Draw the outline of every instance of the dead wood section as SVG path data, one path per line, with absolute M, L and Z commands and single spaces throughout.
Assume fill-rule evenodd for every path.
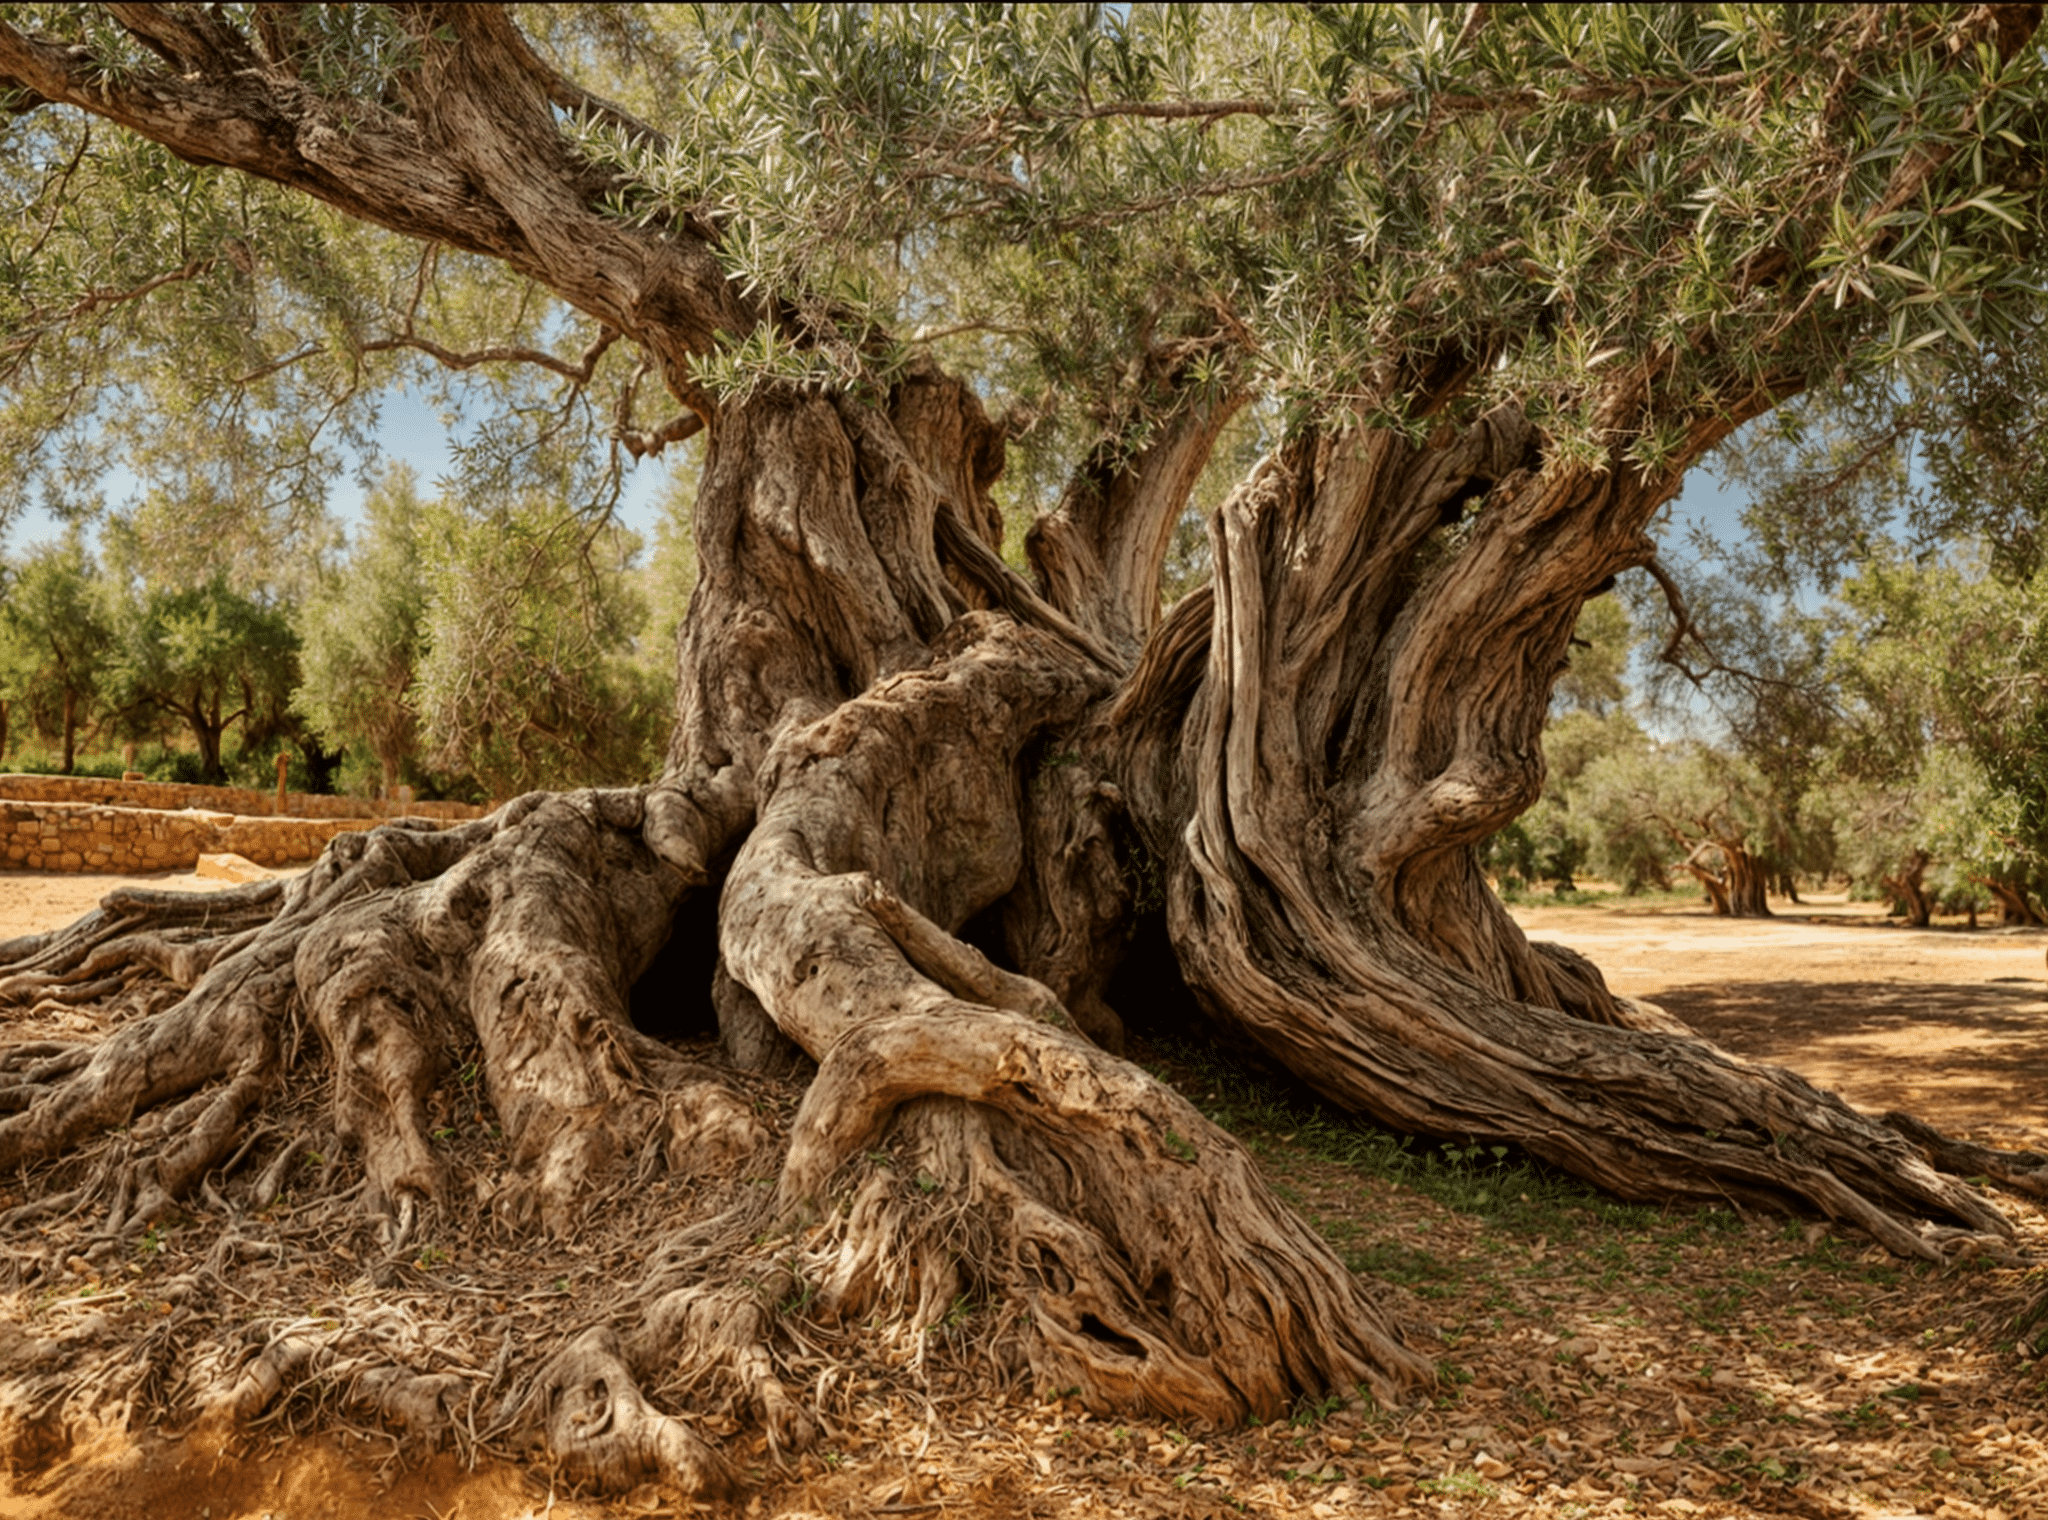
M 287 1326 L 253 1346 L 195 1320 L 163 1397 L 245 1422 L 346 1355 L 358 1404 L 425 1437 L 468 1427 L 452 1376 L 494 1391 L 494 1425 L 607 1486 L 656 1478 L 700 1499 L 731 1492 L 736 1470 L 689 1412 L 649 1393 L 678 1365 L 785 1450 L 816 1428 L 785 1364 L 807 1325 L 922 1344 L 960 1306 L 986 1306 L 986 1353 L 1093 1405 L 1229 1423 L 1360 1384 L 1394 1399 L 1430 1374 L 1327 1245 L 1264 1188 L 1237 1144 L 1118 1053 L 1123 1023 L 1104 995 L 1142 898 L 1159 896 L 1186 979 L 1208 1007 L 1329 1098 L 1417 1133 L 1510 1142 L 1631 1198 L 1725 1199 L 1825 1214 L 1923 1258 L 2007 1233 L 1995 1209 L 1926 1159 L 1931 1141 L 1861 1116 L 1787 1072 L 1738 1060 L 1609 991 L 1590 963 L 1529 945 L 1485 886 L 1473 848 L 1539 795 L 1542 719 L 1582 600 L 1651 550 L 1644 527 L 1680 477 L 1565 461 L 1513 406 L 1443 430 L 1425 446 L 1361 424 L 1308 430 L 1267 458 L 1217 515 L 1214 585 L 1162 612 L 1159 560 L 1228 407 L 1191 407 L 1135 456 L 1099 449 L 1032 544 L 1036 585 L 1002 562 L 991 486 L 1004 444 L 968 385 L 926 369 L 878 400 L 765 391 L 721 409 L 688 385 L 685 360 L 762 319 L 689 230 L 651 231 L 601 214 L 605 180 L 574 157 L 554 117 L 562 84 L 494 6 L 409 9 L 421 57 L 392 107 L 322 95 L 297 74 L 289 27 L 245 36 L 213 9 L 124 5 L 110 10 L 166 67 L 110 79 L 82 51 L 0 27 L 0 73 L 29 99 L 93 112 L 196 160 L 275 180 L 402 233 L 500 259 L 641 346 L 710 438 L 696 525 L 701 579 L 680 638 L 676 726 L 664 774 L 648 789 L 525 797 L 477 823 L 342 836 L 302 879 L 205 900 L 118 897 L 71 929 L 0 949 L 15 1040 L 0 1055 L 0 1164 L 27 1184 L 0 1226 L 19 1288 L 45 1289 L 67 1269 L 33 1235 L 51 1216 L 90 1217 L 103 1261 L 174 1210 L 260 1216 L 317 1145 L 337 1245 L 397 1259 L 458 1208 L 539 1249 L 573 1239 L 621 1188 L 687 1182 L 645 1283 L 494 1369 L 442 1366 L 391 1326 Z M 684 1053 L 633 1028 L 627 998 L 689 901 L 720 894 L 715 991 L 728 1058 Z M 788 1125 L 760 1109 L 742 1065 L 799 1070 L 818 1068 Z M 441 1118 L 464 1105 L 490 1133 L 492 1162 L 452 1170 Z M 1700 424 L 1687 458 L 1797 382 L 1791 377 Z M 1641 371 L 1613 382 L 1616 425 L 1648 405 Z M 965 932 L 993 913 L 1007 966 Z

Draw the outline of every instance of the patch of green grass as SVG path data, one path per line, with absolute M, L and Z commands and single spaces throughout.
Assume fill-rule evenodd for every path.
M 1823 1271 L 1835 1277 L 1887 1287 L 1898 1286 L 1903 1271 L 1919 1272 L 1928 1269 L 1920 1263 L 1903 1267 L 1889 1260 L 1868 1260 L 1864 1258 L 1869 1245 L 1865 1242 L 1847 1240 L 1831 1233 L 1821 1235 L 1808 1253 L 1797 1259 L 1798 1265 Z M 1831 1299 L 1828 1307 L 1835 1308 Z
M 1474 1468 L 1447 1473 L 1437 1478 L 1423 1480 L 1416 1485 L 1419 1492 L 1434 1495 L 1484 1500 L 1493 1498 L 1498 1490 Z
M 1712 1455 L 1711 1460 L 1715 1466 L 1732 1473 L 1746 1474 L 1773 1483 L 1790 1484 L 1796 1481 L 1802 1470 L 1797 1462 L 1785 1462 L 1772 1455 L 1757 1459 L 1746 1445 L 1738 1444 L 1727 1447 Z
M 1342 1395 L 1331 1395 L 1319 1400 L 1310 1399 L 1305 1396 L 1299 1400 L 1289 1422 L 1298 1428 L 1313 1425 L 1346 1408 L 1347 1401 Z
M 1428 1251 L 1397 1241 L 1381 1241 L 1365 1248 L 1348 1251 L 1345 1255 L 1346 1266 L 1353 1272 L 1403 1284 L 1428 1297 L 1432 1287 L 1457 1280 L 1461 1275 L 1459 1269 Z
M 1291 1076 L 1188 1043 L 1163 1047 L 1169 1068 L 1153 1073 L 1181 1089 L 1214 1122 L 1261 1151 L 1277 1143 L 1314 1160 L 1340 1166 L 1359 1175 L 1397 1182 L 1460 1212 L 1480 1215 L 1494 1226 L 1513 1233 L 1569 1238 L 1588 1225 L 1603 1229 L 1644 1229 L 1660 1217 L 1655 1209 L 1623 1203 L 1507 1144 L 1470 1142 L 1427 1142 L 1396 1134 L 1326 1105 Z M 1727 1228 L 1740 1227 L 1729 1214 Z
M 1750 1291 L 1743 1287 L 1723 1285 L 1698 1287 L 1691 1290 L 1693 1296 L 1698 1300 L 1691 1317 L 1701 1328 L 1716 1334 L 1724 1333 L 1750 1296 Z

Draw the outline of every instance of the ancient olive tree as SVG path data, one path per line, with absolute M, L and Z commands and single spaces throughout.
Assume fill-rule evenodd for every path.
M 217 783 L 225 779 L 222 748 L 232 729 L 273 740 L 287 723 L 290 698 L 299 675 L 299 641 L 289 609 L 238 591 L 220 574 L 203 582 L 181 586 L 147 585 L 114 589 L 113 600 L 117 648 L 109 694 L 139 732 L 169 723 L 183 726 L 195 743 L 203 779 Z
M 1663 865 L 1688 873 L 1705 893 L 1715 915 L 1739 917 L 1768 916 L 1769 844 L 1774 821 L 1771 790 L 1757 767 L 1740 754 L 1694 741 L 1664 746 L 1618 750 L 1594 763 L 1580 780 L 1579 801 L 1593 834 L 1611 842 L 1607 852 L 1620 858 L 1643 849 L 1640 835 L 1663 836 Z
M 1646 529 L 1693 460 L 1820 373 L 2006 336 L 2033 286 L 2042 90 L 2031 7 L 655 9 L 113 5 L 10 8 L 0 45 L 30 232 L 10 233 L 12 426 L 58 443 L 92 424 L 70 398 L 81 325 L 146 342 L 152 301 L 225 311 L 185 378 L 357 398 L 378 361 L 544 376 L 548 428 L 598 416 L 620 457 L 706 434 L 672 736 L 661 776 L 643 788 L 524 796 L 481 822 L 341 838 L 306 876 L 203 902 L 127 893 L 64 932 L 0 948 L 13 1015 L 0 1164 L 30 1184 L 4 1222 L 24 1282 L 61 1269 L 31 1222 L 89 1217 L 94 1251 L 181 1210 L 220 1231 L 222 1261 L 271 1249 L 280 1189 L 409 1283 L 455 1219 L 542 1252 L 620 1216 L 644 1221 L 646 1271 L 542 1335 L 494 1323 L 424 1341 L 402 1312 L 337 1308 L 248 1344 L 177 1318 L 133 1349 L 133 1387 L 242 1418 L 309 1384 L 427 1434 L 499 1422 L 610 1481 L 652 1471 L 704 1493 L 727 1471 L 677 1401 L 722 1394 L 779 1449 L 806 1439 L 836 1383 L 788 1369 L 852 1336 L 919 1363 L 936 1328 L 973 1309 L 987 1356 L 1096 1404 L 1229 1421 L 1360 1382 L 1388 1395 L 1429 1374 L 1357 1279 L 1263 1187 L 1242 1149 L 1119 1054 L 1123 1024 L 1103 993 L 1140 910 L 1158 909 L 1200 1004 L 1336 1102 L 1412 1131 L 1511 1143 L 1628 1196 L 1815 1210 L 1920 1257 L 2010 1227 L 1899 1132 L 1611 993 L 1583 959 L 1526 941 L 1486 887 L 1474 849 L 1540 793 L 1540 731 L 1582 601 L 1655 551 Z M 1162 608 L 1160 563 L 1223 428 L 1255 400 L 1283 432 L 1212 517 L 1209 582 Z M 716 947 L 688 969 L 716 1006 L 724 1059 L 637 1030 L 628 998 L 675 927 L 715 907 Z M 1064 488 L 1007 562 L 997 485 L 1010 451 L 1080 435 Z M 117 252 L 84 238 L 120 195 L 148 232 Z
M 68 775 L 75 762 L 78 733 L 93 720 L 107 672 L 110 634 L 104 600 L 99 594 L 95 564 L 80 542 L 73 538 L 41 546 L 8 568 L 4 602 L 0 605 L 0 679 L 11 703 L 17 703 L 40 735 L 61 739 L 61 770 Z

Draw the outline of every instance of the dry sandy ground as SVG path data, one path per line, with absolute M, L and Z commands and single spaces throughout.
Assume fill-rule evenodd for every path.
M 1914 931 L 1884 917 L 1878 904 L 1853 904 L 1836 895 L 1787 906 L 1773 920 L 1719 921 L 1700 908 L 1517 908 L 1514 915 L 1532 938 L 1560 941 L 1593 959 L 1616 991 L 1660 1004 L 1718 1043 L 1745 1055 L 1788 1066 L 1866 1110 L 1906 1109 L 1934 1124 L 2005 1146 L 2048 1147 L 2048 930 L 1935 928 Z
M 0 871 L 0 941 L 65 925 L 94 908 L 107 893 L 124 887 L 203 892 L 220 891 L 236 884 L 230 881 L 199 876 L 187 870 L 143 875 L 79 874 L 14 871 Z M 271 874 L 290 875 L 293 871 L 283 870 Z
M 1385 1287 L 1390 1308 L 1447 1375 L 1432 1397 L 1396 1411 L 1351 1402 L 1260 1429 L 1217 1433 L 1151 1421 L 1097 1419 L 1058 1397 L 992 1401 L 974 1376 L 938 1371 L 913 1387 L 898 1368 L 852 1368 L 862 1389 L 815 1451 L 778 1474 L 755 1453 L 754 1490 L 732 1515 L 1197 1520 L 1250 1516 L 1528 1517 L 1552 1520 L 1631 1514 L 1710 1520 L 1779 1515 L 1824 1520 L 2048 1520 L 2048 1364 L 2017 1355 L 1998 1329 L 2040 1284 L 2013 1267 L 1938 1270 L 1907 1264 L 1808 1222 L 1567 1207 L 1552 1215 L 1445 1202 L 1426 1187 L 1350 1169 L 1311 1134 L 1325 1119 L 1272 1111 L 1232 1123 L 1280 1189 Z M 1525 928 L 1588 953 L 1620 991 L 1659 1002 L 1723 1045 L 1798 1068 L 1865 1108 L 1908 1107 L 1942 1126 L 2003 1144 L 2048 1142 L 2046 933 L 1908 931 L 1835 900 L 1764 923 L 1718 923 L 1699 910 L 1518 909 Z M 78 1448 L 55 1466 L 0 1475 L 0 1519 L 390 1520 L 576 1520 L 690 1513 L 653 1487 L 608 1504 L 571 1497 L 534 1471 L 486 1461 L 472 1474 L 446 1456 L 410 1472 L 354 1437 L 283 1433 L 230 1443 L 149 1435 Z M 194 879 L 0 875 L 0 940 L 67 921 L 120 882 L 205 888 Z M 1175 1072 L 1204 1107 L 1263 1101 L 1215 1073 Z M 2048 1255 L 2048 1218 L 2018 1205 L 2022 1249 Z

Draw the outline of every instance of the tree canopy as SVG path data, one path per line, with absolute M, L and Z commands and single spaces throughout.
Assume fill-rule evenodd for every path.
M 590 212 L 617 229 L 660 229 L 704 248 L 739 299 L 675 380 L 687 400 L 780 380 L 884 384 L 922 352 L 986 376 L 996 407 L 1026 429 L 1062 412 L 1137 444 L 1183 394 L 1255 386 L 1298 420 L 1346 414 L 1417 436 L 1510 398 L 1563 449 L 1667 471 L 1698 458 L 1713 419 L 1743 419 L 1819 377 L 1877 374 L 2026 331 L 2038 296 L 2029 269 L 2037 107 L 2020 9 L 1838 11 L 1734 6 L 1490 10 L 1344 6 L 1220 13 L 1197 7 L 951 8 L 739 7 L 668 13 L 602 7 L 543 15 L 519 62 L 553 92 Z M 248 70 L 276 48 L 291 82 L 274 118 L 348 133 L 350 165 L 316 173 L 302 146 L 203 140 L 227 106 L 198 74 L 115 106 L 119 132 L 89 115 L 23 111 L 7 141 L 8 180 L 27 216 L 8 235 L 10 500 L 86 508 L 116 459 L 185 527 L 283 544 L 325 495 L 343 444 L 361 446 L 380 389 L 408 381 L 448 397 L 451 364 L 482 436 L 480 471 L 544 426 L 613 445 L 574 451 L 597 478 L 691 423 L 643 420 L 653 396 L 602 300 L 577 321 L 578 296 L 473 228 L 428 228 L 343 188 L 380 159 L 417 168 L 432 49 L 455 45 L 378 8 L 295 11 L 290 27 L 123 25 L 87 6 L 11 7 L 10 64 L 22 102 L 151 75 L 169 59 Z M 605 96 L 566 81 L 570 59 L 598 68 Z M 775 322 L 747 314 L 758 295 L 779 305 Z

